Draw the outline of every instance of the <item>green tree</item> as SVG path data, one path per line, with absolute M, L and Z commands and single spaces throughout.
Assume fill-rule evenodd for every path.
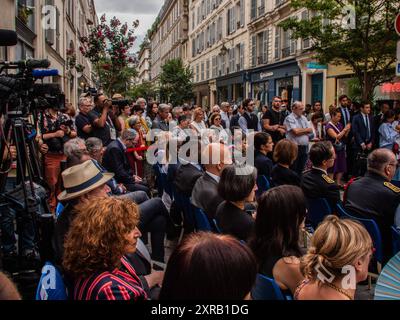
M 397 36 L 394 29 L 394 20 L 400 9 L 400 2 L 396 0 L 359 0 L 355 1 L 327 0 L 291 0 L 291 6 L 296 10 L 302 8 L 308 9 L 308 19 L 301 20 L 297 17 L 292 17 L 278 24 L 285 30 L 291 30 L 293 38 L 310 39 L 312 46 L 310 50 L 320 63 L 330 63 L 336 65 L 343 64 L 351 68 L 362 89 L 362 99 L 371 101 L 375 87 L 385 82 L 392 80 L 395 74 L 394 67 Z
M 106 93 L 110 95 L 114 92 L 126 93 L 130 80 L 137 73 L 131 65 L 135 60 L 133 56 L 129 55 L 129 51 L 133 46 L 136 37 L 133 36 L 135 30 L 138 26 L 139 21 L 134 21 L 132 25 L 132 29 L 128 29 L 128 24 L 122 24 L 119 19 L 113 16 L 108 25 L 105 14 L 100 19 L 100 24 L 95 27 L 90 24 L 89 27 L 90 31 L 88 37 L 81 37 L 82 46 L 79 48 L 83 55 L 89 59 L 93 65 L 99 79 L 100 84 Z
M 189 101 L 194 97 L 192 80 L 193 76 L 192 72 L 189 67 L 185 67 L 181 59 L 172 59 L 165 63 L 162 67 L 160 78 L 160 92 L 161 100 L 165 102 L 169 102 L 175 105 L 179 105 Z
M 151 82 L 144 82 L 141 84 L 135 85 L 128 93 L 127 95 L 131 98 L 136 100 L 137 98 L 142 97 L 148 100 L 155 97 L 157 92 L 156 89 Z

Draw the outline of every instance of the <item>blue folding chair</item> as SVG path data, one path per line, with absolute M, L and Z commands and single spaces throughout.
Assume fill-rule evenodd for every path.
M 316 227 L 323 221 L 326 216 L 332 214 L 332 210 L 328 202 L 325 198 L 317 198 L 313 199 L 311 198 L 307 198 L 307 204 L 308 210 L 307 217 L 307 221 L 315 231 Z
M 393 255 L 396 255 L 400 250 L 400 229 L 395 226 L 393 226 L 391 227 L 392 233 L 392 239 Z
M 263 193 L 271 188 L 271 185 L 267 177 L 263 175 L 259 175 L 256 180 L 257 186 L 256 196 L 257 198 L 261 196 Z
M 283 296 L 282 292 L 277 284 L 274 279 L 272 279 L 261 274 L 257 274 L 256 281 L 256 282 L 251 292 L 252 299 L 255 300 L 285 300 L 284 296 Z
M 57 202 L 59 203 L 57 204 L 55 212 L 56 218 L 57 219 L 64 209 L 64 207 L 62 203 L 61 202 Z
M 369 234 L 372 240 L 375 249 L 374 256 L 377 262 L 377 274 L 373 273 L 369 273 L 368 282 L 368 288 L 371 289 L 371 276 L 377 278 L 380 273 L 382 269 L 383 253 L 383 248 L 381 234 L 378 226 L 374 220 L 370 219 L 360 218 L 352 215 L 347 212 L 343 209 L 341 213 L 342 214 L 341 218 L 348 219 L 352 219 L 361 223 L 365 228 Z
M 208 231 L 212 232 L 213 230 L 211 225 L 209 221 L 207 216 L 201 208 L 195 207 L 193 205 L 195 215 L 196 229 L 198 231 Z
M 217 219 L 213 219 L 214 229 L 215 227 L 216 233 L 221 234 L 222 234 L 222 230 L 220 229 L 216 220 Z
M 68 292 L 60 272 L 51 262 L 46 262 L 42 269 L 41 277 L 40 278 L 36 293 L 36 300 L 67 300 L 68 296 Z
M 348 214 L 344 208 L 342 203 L 340 202 L 336 204 L 337 214 L 338 212 L 339 217 L 343 217 L 348 216 Z

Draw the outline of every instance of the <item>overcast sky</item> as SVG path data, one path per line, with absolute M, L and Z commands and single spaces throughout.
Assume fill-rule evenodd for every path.
M 137 36 L 137 40 L 134 45 L 134 51 L 137 51 L 147 31 L 155 20 L 165 0 L 94 0 L 98 17 L 100 18 L 103 13 L 105 13 L 108 20 L 114 16 L 120 19 L 123 23 L 127 22 L 130 27 L 134 20 L 139 20 L 139 26 L 136 30 L 135 35 Z

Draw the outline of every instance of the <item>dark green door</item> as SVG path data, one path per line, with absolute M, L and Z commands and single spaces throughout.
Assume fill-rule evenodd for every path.
M 319 73 L 319 74 L 312 75 L 312 97 L 311 101 L 313 105 L 316 101 L 321 101 L 322 103 L 323 95 L 323 73 Z

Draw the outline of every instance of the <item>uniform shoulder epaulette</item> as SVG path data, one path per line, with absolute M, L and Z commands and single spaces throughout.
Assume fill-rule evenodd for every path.
M 328 176 L 329 175 L 323 174 L 322 177 L 327 183 L 332 184 L 336 182 Z
M 400 188 L 396 186 L 389 182 L 384 182 L 384 186 L 385 186 L 391 190 L 396 193 L 400 193 Z

